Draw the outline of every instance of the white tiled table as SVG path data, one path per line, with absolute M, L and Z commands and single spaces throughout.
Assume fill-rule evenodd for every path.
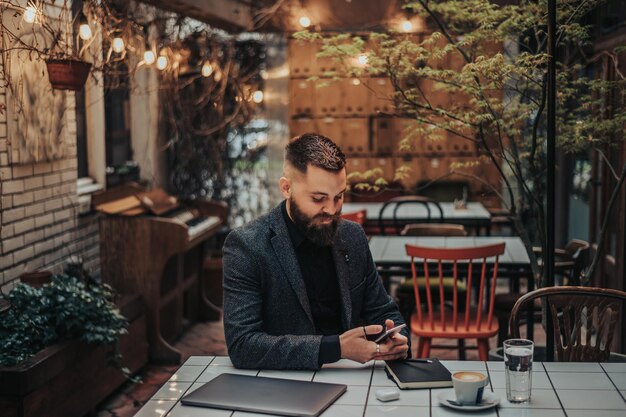
M 325 417 L 417 417 L 422 416 L 443 417 L 469 414 L 441 406 L 436 397 L 443 389 L 402 390 L 399 400 L 383 404 L 375 398 L 374 391 L 380 387 L 395 386 L 386 376 L 383 362 L 370 362 L 363 365 L 345 360 L 326 366 L 320 371 L 297 371 L 239 370 L 234 368 L 227 357 L 211 357 L 191 357 L 145 405 L 136 416 L 143 417 L 165 416 L 172 417 L 234 417 L 253 416 L 262 417 L 268 415 L 184 406 L 178 400 L 186 393 L 193 391 L 219 374 L 227 372 L 261 376 L 347 384 L 349 389 L 321 415 Z M 488 373 L 490 378 L 490 389 L 501 398 L 499 407 L 471 414 L 479 416 L 512 417 L 626 417 L 626 363 L 535 363 L 533 369 L 532 401 L 521 404 L 513 404 L 506 401 L 503 362 L 453 361 L 441 361 L 452 372 L 463 370 L 476 370 Z

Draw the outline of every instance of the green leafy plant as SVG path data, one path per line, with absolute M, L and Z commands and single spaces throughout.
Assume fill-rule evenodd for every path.
M 55 275 L 48 284 L 36 289 L 22 282 L 2 297 L 9 303 L 8 308 L 0 313 L 0 366 L 10 366 L 18 364 L 28 359 L 42 349 L 55 343 L 71 339 L 78 339 L 88 343 L 117 345 L 120 335 L 127 333 L 128 322 L 113 303 L 113 290 L 107 284 L 74 276 L 62 275 Z M 113 359 L 119 366 L 120 354 L 115 350 Z

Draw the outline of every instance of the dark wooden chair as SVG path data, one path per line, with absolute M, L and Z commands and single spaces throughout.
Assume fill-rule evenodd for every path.
M 545 299 L 550 310 L 554 329 L 556 357 L 558 361 L 567 362 L 603 362 L 609 359 L 611 346 L 618 321 L 624 314 L 624 307 L 626 300 L 626 292 L 617 290 L 593 287 L 562 286 L 542 288 L 535 290 L 526 294 L 517 300 L 512 310 L 509 324 L 512 337 L 516 338 L 520 336 L 519 328 L 521 315 L 525 314 L 526 305 L 540 299 Z
M 405 225 L 400 234 L 404 236 L 467 236 L 468 234 L 464 226 L 459 224 L 425 223 L 414 223 Z
M 412 195 L 392 198 L 383 204 L 379 213 L 378 222 L 381 235 L 385 235 L 389 232 L 399 236 L 403 226 L 402 222 L 397 217 L 399 208 L 404 205 L 408 205 L 421 206 L 425 208 L 427 214 L 425 222 L 429 223 L 433 220 L 438 223 L 443 223 L 444 219 L 443 215 L 443 211 L 439 203 L 427 197 Z M 384 214 L 389 209 L 393 209 L 392 214 L 392 220 L 391 227 L 384 219 Z
M 417 357 L 429 357 L 432 338 L 463 339 L 476 338 L 480 360 L 487 361 L 489 346 L 488 339 L 498 333 L 498 323 L 493 316 L 493 306 L 498 269 L 499 257 L 505 250 L 505 242 L 486 246 L 459 248 L 437 248 L 406 245 L 406 251 L 411 260 L 411 266 L 416 304 L 416 312 L 412 314 L 410 322 L 411 332 L 419 337 Z M 477 302 L 475 308 L 471 308 L 470 292 L 466 291 L 464 308 L 459 307 L 458 287 L 460 282 L 464 282 L 467 288 L 471 288 L 473 278 L 479 279 Z M 444 288 L 444 269 L 448 270 L 452 269 L 452 293 L 446 292 Z M 431 285 L 433 277 L 438 283 L 437 294 L 432 294 Z M 418 276 L 416 259 L 420 259 L 422 275 Z M 420 288 L 423 287 L 426 294 L 426 300 L 422 299 Z M 431 265 L 435 266 L 435 276 L 431 276 Z M 446 307 L 448 300 L 451 304 L 451 309 Z
M 580 276 L 589 263 L 589 254 L 590 246 L 588 242 L 576 239 L 572 239 L 563 249 L 555 248 L 555 269 L 556 279 L 555 281 L 557 285 L 580 285 Z M 508 324 L 512 307 L 522 294 L 519 290 L 519 281 L 516 288 L 512 288 L 509 293 L 496 294 L 495 299 L 495 313 L 498 318 L 500 329 L 498 335 L 498 345 L 502 345 L 502 342 L 508 337 Z M 538 300 L 533 308 L 533 313 L 539 321 L 541 313 L 541 304 Z M 541 266 L 541 248 L 534 247 L 533 250 L 538 257 Z M 530 276 L 526 279 L 533 279 Z

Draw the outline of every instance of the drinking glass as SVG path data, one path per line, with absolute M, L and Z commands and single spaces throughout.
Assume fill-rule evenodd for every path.
M 529 401 L 531 397 L 532 377 L 532 361 L 534 348 L 534 344 L 531 340 L 523 339 L 509 339 L 504 342 L 503 350 L 506 375 L 506 390 L 507 400 L 512 403 L 521 403 Z

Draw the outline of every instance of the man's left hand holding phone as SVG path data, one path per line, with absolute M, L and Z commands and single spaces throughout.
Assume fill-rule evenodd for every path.
M 347 331 L 340 335 L 341 357 L 363 363 L 372 360 L 388 360 L 403 359 L 408 356 L 408 341 L 407 337 L 398 332 L 407 325 L 396 326 L 392 320 L 386 319 L 384 328 L 380 325 L 371 325 L 354 328 Z

